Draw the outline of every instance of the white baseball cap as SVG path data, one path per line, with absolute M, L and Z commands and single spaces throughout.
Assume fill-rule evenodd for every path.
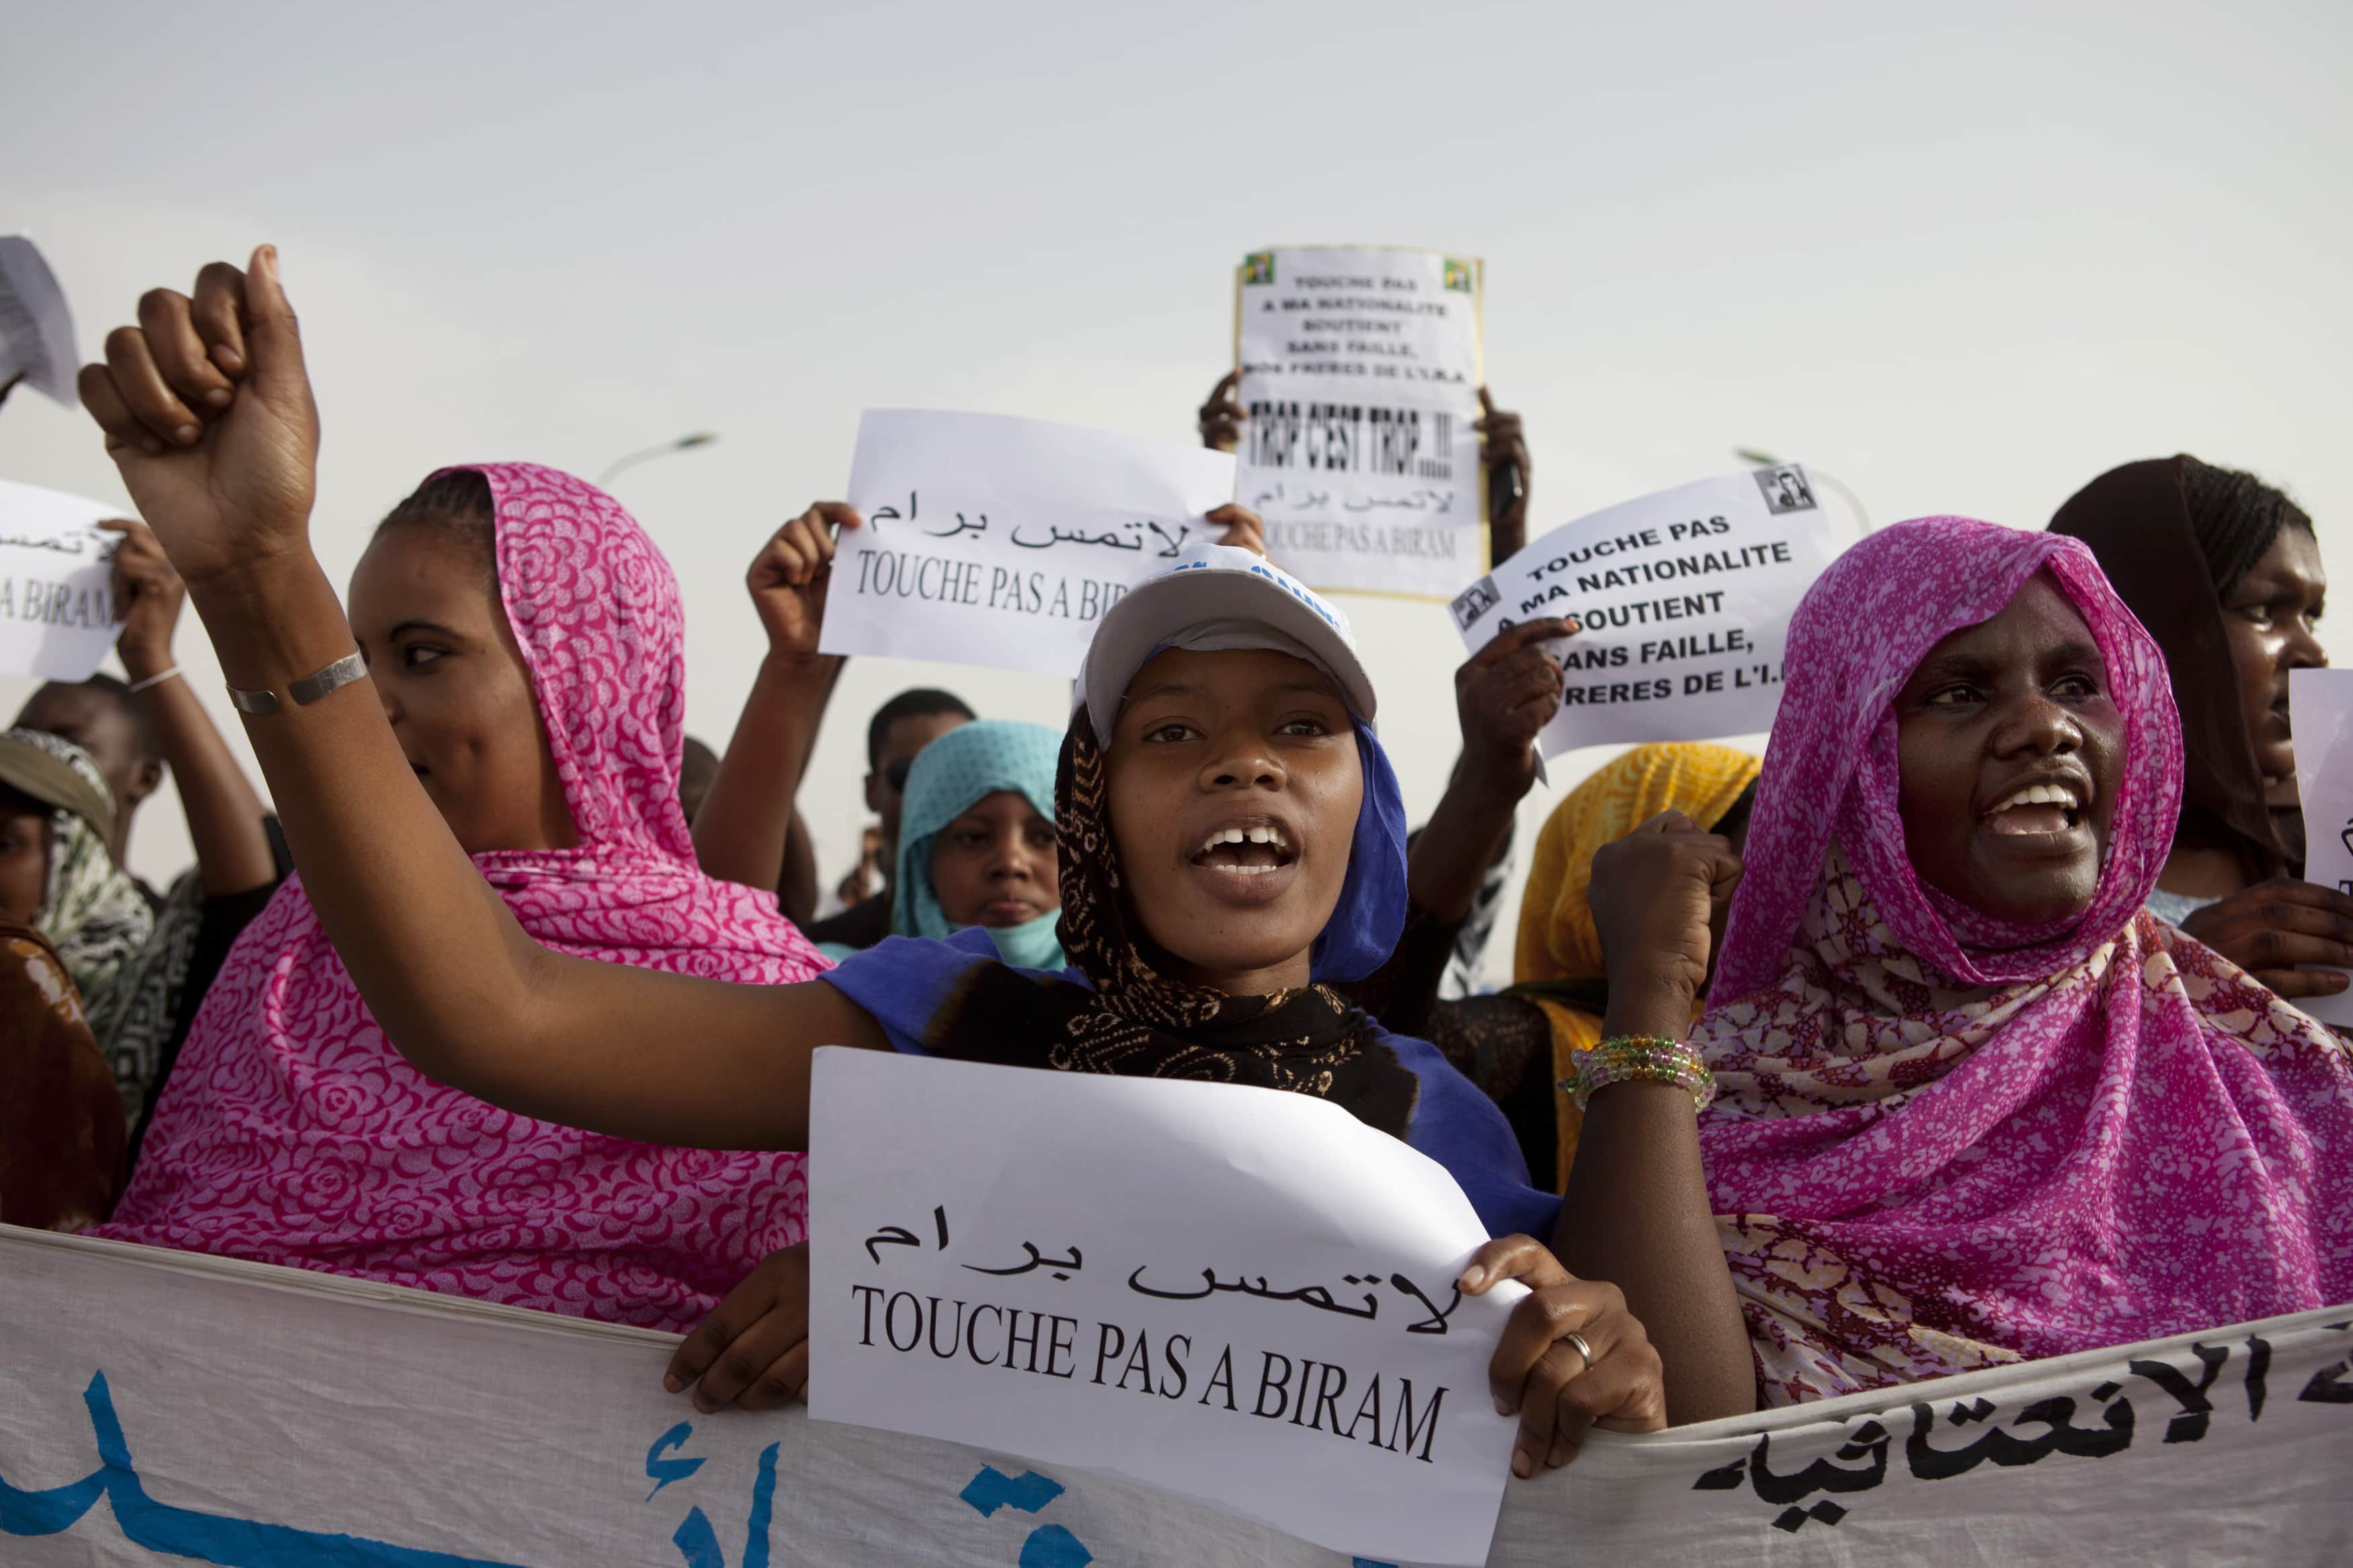
M 1089 647 L 1074 696 L 1087 709 L 1097 737 L 1107 742 L 1129 682 L 1155 654 L 1173 647 L 1202 651 L 1266 647 L 1291 654 L 1315 665 L 1335 682 L 1353 714 L 1369 724 L 1376 716 L 1375 693 L 1345 618 L 1335 606 L 1262 557 L 1239 547 L 1198 543 L 1182 552 L 1174 564 L 1136 584 L 1101 618 Z

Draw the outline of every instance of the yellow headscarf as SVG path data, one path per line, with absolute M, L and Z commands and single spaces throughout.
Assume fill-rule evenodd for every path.
M 1600 980 L 1605 977 L 1604 957 L 1588 899 L 1594 853 L 1662 811 L 1682 811 L 1703 828 L 1714 828 L 1761 773 L 1761 761 L 1747 753 L 1706 742 L 1639 745 L 1601 768 L 1573 790 L 1551 814 L 1536 841 L 1521 912 L 1515 955 L 1515 983 Z M 1568 1075 L 1569 1053 L 1599 1040 L 1602 1018 L 1565 1000 L 1535 995 L 1551 1026 L 1556 1083 Z M 1556 1191 L 1565 1187 L 1582 1118 L 1566 1092 L 1556 1090 L 1560 1151 Z

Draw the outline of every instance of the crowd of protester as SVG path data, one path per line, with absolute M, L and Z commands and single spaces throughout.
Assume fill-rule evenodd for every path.
M 1461 752 L 1438 808 L 1411 832 L 1345 622 L 1263 574 L 1259 520 L 1221 508 L 1222 541 L 1131 592 L 1098 623 L 1066 731 L 986 717 L 949 691 L 904 691 L 867 721 L 869 850 L 821 920 L 810 839 L 794 805 L 841 664 L 816 651 L 835 538 L 858 514 L 818 502 L 765 542 L 746 579 L 770 650 L 727 747 L 684 738 L 681 603 L 659 552 L 613 499 L 571 476 L 521 463 L 444 468 L 391 508 L 341 597 L 308 548 L 317 421 L 291 311 L 269 251 L 148 300 L 81 386 L 138 510 L 114 565 L 128 679 L 43 687 L 0 741 L 0 1220 L 297 1266 L 686 1333 L 666 1377 L 704 1409 L 794 1399 L 804 1387 L 809 1053 L 837 1044 L 1043 1068 L 1214 1079 L 1324 1097 L 1445 1164 L 1494 1238 L 1465 1268 L 1465 1291 L 1526 1282 L 1493 1366 L 1523 1476 L 1567 1460 L 1589 1423 L 1636 1431 L 2353 1300 L 2353 1071 L 2339 1038 L 2291 1004 L 2343 989 L 2353 957 L 2353 896 L 2304 881 L 2286 675 L 2327 662 L 2315 631 L 2325 591 L 2313 520 L 2258 478 L 2187 457 L 2129 463 L 2094 479 L 2039 531 L 1936 517 L 1886 527 L 1841 555 L 1798 608 L 1766 755 L 1699 742 L 1634 747 L 1570 790 L 1532 843 L 1508 989 L 1475 984 L 1562 676 L 1559 619 L 1514 627 L 1457 673 Z M 175 621 L 191 595 L 239 700 L 278 816 L 269 814 L 172 661 Z M 162 894 L 121 868 L 136 811 L 171 773 L 198 864 Z M 1497 556 L 1523 541 L 1533 471 L 1519 420 L 1484 405 Z M 1229 447 L 1243 417 L 1229 376 L 1199 412 L 1202 440 Z

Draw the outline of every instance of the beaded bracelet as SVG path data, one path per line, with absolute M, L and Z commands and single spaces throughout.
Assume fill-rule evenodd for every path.
M 1649 1037 L 1620 1036 L 1600 1040 L 1592 1047 L 1574 1049 L 1570 1057 L 1571 1074 L 1555 1087 L 1570 1093 L 1577 1109 L 1584 1111 L 1593 1092 L 1609 1084 L 1626 1081 L 1655 1081 L 1677 1084 L 1693 1094 L 1696 1109 L 1704 1110 L 1716 1095 L 1715 1079 L 1697 1051 L 1683 1042 Z

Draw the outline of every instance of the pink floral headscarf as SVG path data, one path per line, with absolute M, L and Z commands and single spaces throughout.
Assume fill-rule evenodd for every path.
M 387 1045 L 293 879 L 243 934 L 205 1000 L 164 1093 L 132 1181 L 105 1237 L 336 1272 L 583 1317 L 677 1331 L 691 1328 L 766 1252 L 801 1241 L 807 1229 L 804 1156 L 649 1147 L 520 1118 L 426 1079 Z M 712 880 L 699 871 L 677 792 L 683 738 L 683 618 L 673 574 L 651 540 L 611 498 L 575 478 L 529 464 L 479 465 L 495 497 L 497 576 L 580 842 L 575 849 L 481 854 L 475 862 L 533 938 L 562 952 L 686 974 L 761 984 L 806 981 L 828 966 L 765 892 Z
M 2168 855 L 2182 785 L 2181 733 L 2161 657 L 2077 541 L 1953 517 L 1899 523 L 1850 550 L 1820 578 L 1793 618 L 1777 717 L 1710 1008 L 1693 1035 L 1716 1074 L 1721 1096 L 1701 1122 L 1709 1185 L 1769 1402 L 1787 1403 L 2353 1300 L 2353 1073 L 2337 1039 L 2221 957 L 2139 910 Z M 1904 845 L 1893 699 L 1937 640 L 1995 616 L 2036 572 L 2052 575 L 2094 634 L 2126 734 L 2104 873 L 2083 915 L 2038 928 L 2008 927 L 1919 882 Z

